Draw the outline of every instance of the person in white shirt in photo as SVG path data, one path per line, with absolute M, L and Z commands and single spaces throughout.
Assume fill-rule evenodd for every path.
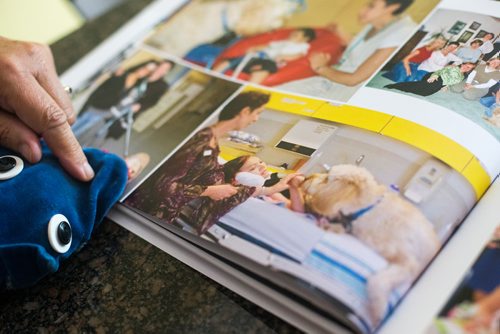
M 335 24 L 330 27 L 344 39 L 347 47 L 338 63 L 330 67 L 331 56 L 325 53 L 315 53 L 309 56 L 310 67 L 318 75 L 310 78 L 293 81 L 279 86 L 276 88 L 303 94 L 345 101 L 351 97 L 357 90 L 390 56 L 397 48 L 404 44 L 415 29 L 417 25 L 410 17 L 402 14 L 412 4 L 414 0 L 371 0 L 359 11 L 359 21 L 366 26 L 353 38 L 346 37 Z
M 435 72 L 443 68 L 450 63 L 461 64 L 463 60 L 454 54 L 459 46 L 459 42 L 452 42 L 440 50 L 434 51 L 431 56 L 431 57 L 424 61 L 419 65 L 412 81 L 421 81 L 426 74 Z
M 479 49 L 483 55 L 492 52 L 494 49 L 494 45 L 492 41 L 494 38 L 496 36 L 492 33 L 488 32 L 482 39 L 483 44 L 479 47 Z

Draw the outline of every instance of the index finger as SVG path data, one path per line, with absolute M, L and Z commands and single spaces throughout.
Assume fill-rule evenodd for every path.
M 66 114 L 68 123 L 73 124 L 76 118 L 76 114 L 73 108 L 69 94 L 65 90 L 59 80 L 56 70 L 52 54 L 48 46 L 41 46 L 39 51 L 41 60 L 35 66 L 34 72 L 35 77 L 39 83 L 58 105 Z
M 64 122 L 57 126 L 50 128 L 42 134 L 43 137 L 47 144 L 58 158 L 64 169 L 74 177 L 83 181 L 90 181 L 94 176 L 94 172 L 87 160 L 80 145 L 74 135 L 68 122 Z

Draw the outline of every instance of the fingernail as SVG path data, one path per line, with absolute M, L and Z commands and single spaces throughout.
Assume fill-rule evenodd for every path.
M 27 159 L 30 163 L 34 163 L 38 162 L 41 158 L 41 149 L 38 147 L 33 148 L 33 147 L 26 143 L 20 146 L 19 151 L 25 159 Z
M 87 180 L 91 180 L 95 175 L 94 171 L 91 166 L 90 166 L 88 162 L 85 162 L 82 166 L 82 170 Z
M 22 144 L 19 149 L 19 151 L 25 159 L 26 159 L 30 162 L 34 162 L 33 160 L 32 151 L 29 145 L 27 144 Z

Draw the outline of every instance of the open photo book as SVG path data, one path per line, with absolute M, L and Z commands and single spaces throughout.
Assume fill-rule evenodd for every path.
M 314 332 L 396 333 L 474 333 L 475 326 L 444 319 L 454 306 L 447 302 L 489 240 L 499 220 L 495 212 L 500 200 L 500 185 L 496 180 L 500 170 L 500 3 L 495 1 L 440 0 L 197 0 L 189 1 L 157 0 L 62 76 L 63 82 L 75 90 L 73 101 L 79 116 L 72 129 L 83 147 L 96 147 L 123 157 L 129 168 L 129 182 L 120 203 L 111 211 L 109 218 L 187 264 L 303 330 Z M 500 277 L 492 271 L 487 293 L 494 300 Z M 469 290 L 471 304 L 478 305 L 476 285 Z M 482 333 L 496 333 L 498 327 L 484 325 Z M 499 316 L 493 312 L 491 323 Z

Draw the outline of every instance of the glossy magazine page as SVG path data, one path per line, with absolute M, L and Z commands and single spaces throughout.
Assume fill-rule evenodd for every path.
M 496 40 L 500 27 L 491 9 L 499 5 L 485 0 L 473 8 L 465 2 L 412 1 L 364 0 L 343 2 L 278 0 L 265 2 L 243 0 L 235 1 L 191 1 L 141 38 L 123 44 L 123 49 L 79 85 L 75 100 L 80 115 L 73 129 L 82 145 L 98 147 L 124 157 L 129 167 L 129 182 L 123 204 L 194 243 L 199 244 L 234 264 L 253 263 L 244 269 L 291 295 L 296 295 L 340 320 L 354 331 L 373 332 L 387 321 L 407 291 L 456 230 L 499 172 L 499 130 L 495 122 L 499 65 Z
M 449 298 L 429 328 L 427 333 L 431 334 L 438 333 L 442 334 L 455 333 L 477 333 L 494 334 L 500 332 L 500 226 L 497 226 L 489 241 L 452 295 Z

